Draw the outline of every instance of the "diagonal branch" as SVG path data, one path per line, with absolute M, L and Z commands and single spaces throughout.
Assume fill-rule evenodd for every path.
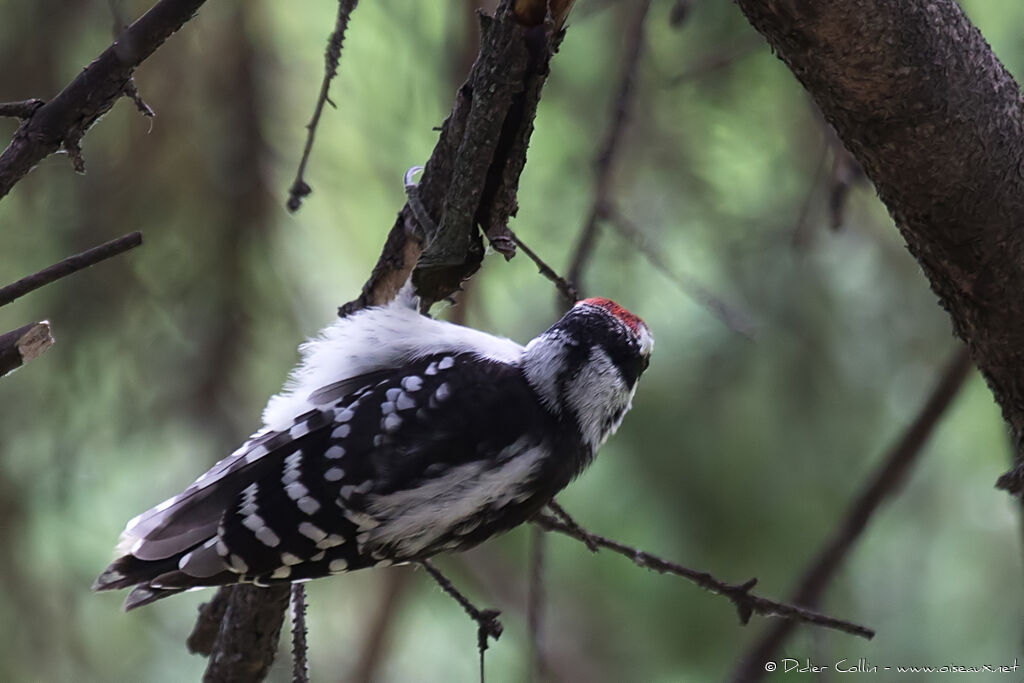
M 667 573 L 682 577 L 711 592 L 727 597 L 736 607 L 741 623 L 746 624 L 754 613 L 763 616 L 776 616 L 837 630 L 869 639 L 876 635 L 873 630 L 852 622 L 832 617 L 793 605 L 775 601 L 755 595 L 750 592 L 757 582 L 756 577 L 742 584 L 730 584 L 720 580 L 709 573 L 691 569 L 613 540 L 585 531 L 580 527 L 545 514 L 537 514 L 532 521 L 543 529 L 568 535 L 586 544 L 592 544 L 627 557 L 636 565 L 660 573 Z
M 32 275 L 23 278 L 9 285 L 0 288 L 0 306 L 7 305 L 22 296 L 62 278 L 112 257 L 134 248 L 142 244 L 142 233 L 134 232 L 119 238 L 115 239 L 81 253 L 69 257 Z
M 416 268 L 414 284 L 427 305 L 451 295 L 478 269 L 483 255 L 480 226 L 497 249 L 510 256 L 511 240 L 506 233 L 507 224 L 517 207 L 516 196 L 542 88 L 549 74 L 549 63 L 564 34 L 556 20 L 533 26 L 520 23 L 508 0 L 504 1 L 491 19 L 482 17 L 481 49 L 468 80 L 460 89 L 416 190 L 424 214 L 439 232 L 424 235 L 425 221 L 418 220 L 409 203 L 402 207 L 377 262 L 359 297 L 341 307 L 339 313 L 344 316 L 364 306 L 379 305 L 391 300 Z M 429 250 L 430 267 L 416 267 L 425 250 Z M 467 187 L 467 176 L 475 177 L 476 187 Z M 525 14 L 529 3 L 519 2 Z
M 194 16 L 205 0 L 160 0 L 145 14 L 125 29 L 123 33 L 54 98 L 38 108 L 19 127 L 9 145 L 0 157 L 0 198 L 6 196 L 14 185 L 42 160 L 63 147 L 74 159 L 82 136 L 124 93 L 135 69 L 186 22 Z
M 922 454 L 923 447 L 963 385 L 972 366 L 967 349 L 961 348 L 949 361 L 933 391 L 911 424 L 892 447 L 880 466 L 851 505 L 833 535 L 806 569 L 798 587 L 790 599 L 792 603 L 811 608 L 818 606 L 826 588 L 883 502 L 895 495 Z M 772 658 L 795 629 L 796 621 L 780 621 L 771 626 L 744 656 L 732 679 L 737 682 L 760 680 L 764 674 L 763 664 Z

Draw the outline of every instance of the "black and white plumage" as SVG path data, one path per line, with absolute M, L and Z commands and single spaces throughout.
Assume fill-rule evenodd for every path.
M 424 559 L 442 551 L 466 549 L 526 521 L 590 463 L 599 447 L 620 425 L 654 345 L 646 324 L 608 299 L 582 300 L 552 327 L 524 347 L 513 341 L 421 316 L 408 285 L 394 302 L 341 318 L 301 348 L 303 359 L 281 393 L 270 400 L 263 414 L 264 428 L 179 494 L 131 520 L 122 535 L 117 558 L 96 581 L 96 591 L 136 586 L 124 604 L 128 610 L 189 588 L 245 582 L 261 585 L 305 580 L 356 569 Z

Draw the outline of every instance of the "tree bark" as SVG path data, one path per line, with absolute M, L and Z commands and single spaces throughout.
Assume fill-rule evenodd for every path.
M 1022 99 L 1017 85 L 954 0 L 829 0 L 736 0 L 740 8 L 813 97 L 841 139 L 863 167 L 952 320 L 954 332 L 967 343 L 973 360 L 982 372 L 1013 431 L 1017 452 L 1021 452 L 1024 416 L 1024 234 L 1018 228 L 1024 210 L 1024 156 Z M 1024 483 L 1024 467 L 1019 466 L 999 480 L 999 486 L 1019 494 Z

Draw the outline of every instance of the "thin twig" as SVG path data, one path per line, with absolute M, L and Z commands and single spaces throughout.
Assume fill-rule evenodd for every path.
M 814 609 L 820 602 L 824 591 L 882 503 L 896 494 L 923 452 L 923 447 L 963 385 L 972 366 L 967 348 L 960 348 L 947 364 L 933 390 L 915 418 L 892 446 L 878 469 L 866 483 L 831 537 L 808 566 L 789 602 Z M 774 624 L 756 641 L 743 658 L 732 679 L 736 682 L 758 680 L 763 676 L 763 665 L 780 649 L 795 627 L 795 622 L 784 621 Z
M 40 99 L 33 98 L 27 100 L 4 103 L 0 103 L 0 116 L 5 117 L 14 117 L 22 119 L 27 119 L 31 117 L 39 107 L 43 106 L 46 103 Z
M 613 179 L 613 168 L 618 152 L 635 88 L 636 73 L 645 40 L 644 24 L 650 7 L 650 0 L 641 0 L 637 3 L 631 25 L 627 30 L 627 43 L 622 70 L 614 99 L 612 116 L 595 162 L 595 179 L 592 203 L 587 218 L 579 235 L 567 276 L 569 281 L 583 288 L 582 274 L 595 246 L 602 208 L 610 199 Z
M 27 325 L 10 332 L 0 335 L 0 377 L 5 376 L 19 367 L 37 357 L 54 344 L 49 323 L 45 320 Z
M 478 648 L 480 656 L 480 682 L 484 683 L 484 653 L 488 646 L 488 638 L 498 640 L 503 631 L 503 627 L 497 618 L 500 614 L 499 610 L 489 609 L 479 610 L 460 592 L 456 589 L 452 582 L 433 566 L 429 560 L 418 561 L 444 591 L 449 594 L 478 625 Z
M 293 667 L 292 679 L 293 683 L 308 683 L 309 679 L 307 648 L 306 605 L 304 585 L 300 583 L 293 583 L 291 589 L 292 645 Z
M 579 293 L 572 283 L 561 276 L 535 253 L 532 249 L 523 242 L 516 233 L 509 229 L 509 234 L 515 243 L 538 267 L 540 273 L 546 278 L 554 284 L 569 306 L 572 306 L 579 298 Z
M 668 573 L 682 577 L 713 593 L 722 595 L 731 600 L 737 609 L 741 623 L 746 624 L 754 613 L 764 616 L 778 616 L 837 630 L 870 639 L 875 635 L 873 630 L 846 620 L 838 619 L 796 606 L 767 599 L 750 593 L 758 580 L 754 578 L 742 584 L 729 584 L 718 579 L 709 573 L 694 570 L 591 532 L 583 532 L 550 515 L 538 514 L 531 520 L 544 529 L 565 534 L 585 543 L 588 538 L 596 545 L 627 557 L 636 565 L 661 573 Z
M 544 581 L 544 570 L 547 535 L 540 528 L 533 528 L 531 538 L 531 558 L 527 602 L 527 618 L 530 641 L 530 675 L 532 681 L 541 681 L 545 679 L 546 665 L 543 644 L 543 623 L 545 596 Z
M 751 340 L 755 338 L 756 326 L 749 314 L 730 304 L 688 275 L 676 272 L 667 265 L 659 250 L 651 246 L 644 231 L 613 206 L 606 205 L 602 216 L 645 257 L 652 266 L 671 280 L 681 292 L 696 302 L 731 330 Z
M 584 542 L 584 543 L 592 553 L 598 552 L 599 548 L 595 541 L 591 538 L 589 532 L 582 528 L 568 512 L 558 503 L 553 499 L 547 503 L 547 507 L 565 524 L 577 535 L 575 536 Z
M 136 247 L 142 244 L 142 232 L 134 232 L 119 238 L 115 239 L 81 253 L 69 257 L 34 274 L 23 278 L 9 285 L 0 288 L 0 306 L 7 305 L 22 296 L 71 274 Z
M 312 189 L 304 179 L 304 174 L 311 152 L 318 124 L 325 104 L 329 102 L 334 106 L 333 102 L 329 99 L 329 90 L 331 82 L 337 74 L 345 34 L 351 14 L 358 4 L 358 0 L 339 0 L 338 11 L 335 28 L 329 38 L 325 55 L 325 68 L 320 90 L 312 118 L 307 126 L 307 137 L 296 177 L 289 191 L 289 198 L 286 205 L 289 211 L 296 212 L 301 206 L 302 200 L 311 193 Z

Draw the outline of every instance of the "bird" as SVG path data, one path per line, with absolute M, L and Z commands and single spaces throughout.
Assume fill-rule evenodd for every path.
M 222 459 L 181 492 L 129 521 L 117 545 L 116 558 L 92 585 L 95 591 L 132 588 L 123 605 L 127 611 L 186 590 L 239 583 L 263 586 L 304 581 L 359 569 L 422 561 L 442 552 L 467 550 L 530 519 L 587 467 L 631 407 L 638 380 L 648 366 L 654 340 L 645 322 L 608 298 L 588 298 L 576 303 L 560 320 L 524 346 L 508 339 L 422 315 L 410 280 L 391 302 L 342 316 L 300 347 L 301 359 L 279 394 L 270 398 L 262 415 L 263 426 L 227 458 Z

